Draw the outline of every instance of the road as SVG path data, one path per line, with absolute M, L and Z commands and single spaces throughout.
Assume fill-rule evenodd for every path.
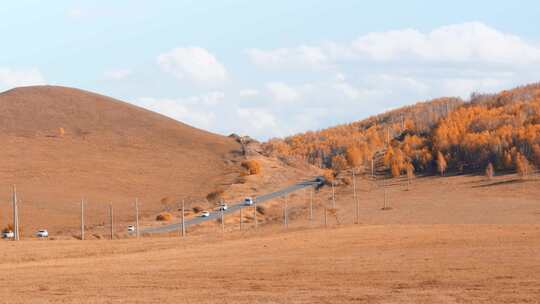
M 304 188 L 311 187 L 321 187 L 324 183 L 324 178 L 318 177 L 313 179 L 301 182 L 275 192 L 257 196 L 254 203 L 255 206 L 276 198 L 281 197 Z M 163 226 L 146 228 L 141 230 L 141 234 L 150 233 L 163 233 L 175 231 L 179 231 L 181 228 L 181 223 L 172 224 Z M 186 230 L 190 226 L 199 224 L 206 221 L 215 220 L 221 217 L 221 211 L 212 211 L 208 217 L 197 217 L 185 220 L 185 226 Z M 241 202 L 230 204 L 224 214 L 234 213 L 245 207 L 254 207 L 252 206 L 244 205 L 242 200 Z

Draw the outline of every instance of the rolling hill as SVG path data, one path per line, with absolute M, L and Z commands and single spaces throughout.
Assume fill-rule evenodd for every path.
M 234 139 L 200 130 L 160 115 L 112 98 L 77 89 L 54 86 L 33 86 L 13 89 L 0 94 L 0 179 L 0 223 L 2 227 L 10 221 L 10 207 L 11 185 L 16 184 L 19 193 L 22 222 L 27 232 L 38 227 L 77 227 L 79 220 L 79 202 L 83 196 L 87 202 L 89 225 L 101 225 L 105 221 L 109 202 L 114 204 L 116 217 L 121 220 L 133 217 L 132 206 L 135 196 L 140 199 L 143 213 L 158 212 L 165 204 L 174 205 L 182 198 L 203 198 L 219 185 L 227 183 L 236 176 L 230 160 L 240 148 Z

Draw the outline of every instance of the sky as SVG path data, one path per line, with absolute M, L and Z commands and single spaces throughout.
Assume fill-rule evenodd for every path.
M 118 0 L 112 1 L 56 1 L 18 0 L 0 4 L 0 32 L 3 37 L 0 47 L 0 92 L 18 86 L 46 84 L 75 87 L 107 95 L 160 113 L 199 128 L 226 135 L 234 132 L 264 140 L 354 121 L 401 106 L 442 96 L 456 96 L 467 99 L 472 92 L 489 93 L 540 80 L 540 1 L 443 1 L 326 1 L 313 0 L 277 1 L 159 1 Z

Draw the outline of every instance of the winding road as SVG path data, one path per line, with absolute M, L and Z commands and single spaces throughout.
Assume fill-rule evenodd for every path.
M 325 182 L 324 177 L 316 177 L 316 178 L 298 183 L 278 191 L 258 196 L 257 197 L 252 206 L 246 205 L 242 201 L 228 206 L 228 209 L 223 213 L 226 214 L 233 213 L 245 207 L 252 207 L 275 198 L 281 197 L 304 188 L 311 187 L 320 188 Z M 143 229 L 139 232 L 143 234 L 152 233 L 163 233 L 175 231 L 182 229 L 182 222 L 179 223 Z M 212 211 L 208 217 L 197 217 L 184 220 L 186 230 L 190 226 L 199 224 L 203 222 L 218 219 L 221 215 L 221 211 Z

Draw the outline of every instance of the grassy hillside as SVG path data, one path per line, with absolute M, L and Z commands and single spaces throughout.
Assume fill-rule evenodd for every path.
M 113 202 L 118 220 L 133 218 L 133 202 L 136 196 L 140 199 L 143 214 L 157 212 L 162 209 L 175 207 L 181 198 L 203 198 L 217 187 L 235 177 L 228 162 L 233 152 L 240 149 L 238 143 L 233 139 L 197 129 L 163 116 L 108 97 L 76 89 L 51 86 L 39 86 L 14 89 L 0 94 L 0 140 L 2 144 L 0 151 L 0 203 L 5 211 L 9 208 L 11 185 L 16 184 L 21 202 L 21 216 L 28 232 L 39 226 L 77 227 L 79 218 L 78 203 L 83 196 L 88 203 L 88 224 L 98 224 L 104 222 L 108 204 Z M 8 212 L 0 212 L 0 225 L 4 225 L 10 220 Z

